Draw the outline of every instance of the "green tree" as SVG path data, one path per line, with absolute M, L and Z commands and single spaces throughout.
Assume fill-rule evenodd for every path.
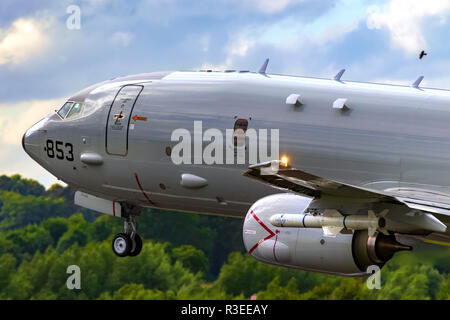
M 280 277 L 276 276 L 268 285 L 266 289 L 261 291 L 256 294 L 257 299 L 266 300 L 297 300 L 301 298 L 301 294 L 299 293 L 298 288 L 297 282 L 295 278 L 291 278 L 288 282 L 286 286 L 282 286 L 280 283 Z
M 440 284 L 443 280 L 443 276 L 434 268 L 433 263 L 429 260 L 420 258 L 420 253 L 414 254 L 410 254 L 404 252 L 398 254 L 384 266 L 381 272 L 381 290 L 376 290 L 376 299 L 435 299 L 438 292 Z
M 6 288 L 9 284 L 12 276 L 15 272 L 17 260 L 15 258 L 12 254 L 5 254 L 1 256 L 0 257 L 0 296 L 2 296 L 1 292 L 3 288 Z M 4 291 L 3 294 L 5 294 Z
M 87 244 L 90 225 L 85 220 L 82 214 L 75 214 L 70 216 L 68 220 L 68 231 L 63 234 L 59 239 L 57 246 L 58 252 L 63 252 L 74 244 L 76 243 L 80 246 L 84 246 Z
M 85 246 L 87 243 L 88 239 L 87 235 L 80 230 L 74 229 L 73 229 L 63 235 L 60 240 L 58 244 L 58 251 L 61 252 L 65 251 L 67 249 L 73 245 L 76 244 L 80 246 Z
M 203 274 L 207 274 L 209 267 L 209 263 L 204 252 L 190 245 L 183 245 L 173 249 L 172 253 L 175 259 L 180 261 L 184 267 L 190 270 L 194 273 L 200 272 Z
M 57 199 L 66 196 L 68 188 L 66 187 L 64 187 L 59 184 L 55 183 L 49 187 L 45 193 L 45 195 L 53 199 Z
M 0 256 L 5 253 L 9 252 L 13 252 L 12 251 L 13 244 L 11 240 L 7 238 L 6 234 L 2 233 L 0 233 Z
M 45 220 L 42 224 L 42 225 L 50 234 L 53 240 L 53 245 L 56 245 L 63 234 L 67 231 L 69 227 L 68 226 L 69 223 L 67 219 L 61 218 L 57 217 L 59 218 L 52 218 Z
M 448 274 L 447 273 L 444 277 L 445 279 L 441 284 L 437 295 L 436 298 L 439 299 L 443 299 L 450 300 L 450 279 L 448 276 Z
M 123 226 L 123 221 L 120 219 L 106 215 L 101 215 L 92 223 L 90 223 L 88 228 L 89 238 L 93 241 L 103 241 L 107 239 L 112 235 L 120 231 Z
M 7 232 L 6 238 L 12 246 L 7 251 L 15 255 L 15 257 L 22 260 L 25 254 L 33 255 L 37 251 L 43 252 L 47 247 L 53 244 L 53 240 L 48 230 L 41 226 L 37 225 L 28 225 L 24 227 Z
M 27 195 L 40 196 L 44 194 L 45 190 L 44 186 L 43 186 L 38 182 L 36 180 L 23 178 L 18 174 L 16 174 L 9 177 L 5 175 L 0 176 L 0 190 L 10 191 L 18 193 L 22 195 Z
M 245 297 L 249 297 L 253 294 L 257 292 L 265 289 L 272 280 L 279 272 L 276 267 L 271 266 L 261 263 L 249 256 L 237 252 L 230 254 L 228 261 L 222 268 L 217 280 L 217 285 L 224 289 L 226 293 L 236 296 L 243 293 Z
M 0 191 L 0 199 L 2 202 L 2 206 L 0 212 L 0 230 L 6 230 L 23 227 L 29 224 L 35 224 L 41 222 L 47 218 L 60 216 L 65 217 L 69 216 L 71 213 L 64 199 L 60 199 L 54 200 L 50 198 L 42 196 L 38 196 L 38 197 L 30 195 L 24 196 L 18 193 L 7 191 Z
M 138 224 L 140 233 L 143 237 L 165 242 L 169 242 L 176 247 L 183 245 L 191 245 L 203 251 L 208 258 L 210 267 L 209 279 L 215 278 L 219 272 L 221 267 L 226 260 L 229 254 L 234 251 L 243 251 L 241 231 L 242 233 L 242 220 L 229 218 L 187 213 L 145 209 L 142 213 L 138 220 Z
M 135 284 L 134 283 L 125 285 L 118 290 L 112 295 L 108 293 L 104 293 L 100 298 L 106 300 L 162 300 L 166 299 L 165 293 L 159 290 L 145 289 L 142 284 Z

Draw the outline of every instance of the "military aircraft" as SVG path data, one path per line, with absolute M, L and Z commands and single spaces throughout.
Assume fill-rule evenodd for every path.
M 243 241 L 248 252 L 258 260 L 271 264 L 319 272 L 352 276 L 364 275 L 370 266 L 382 267 L 398 250 L 410 250 L 412 245 L 422 241 L 441 244 L 450 242 L 447 227 L 450 222 L 450 91 L 421 87 L 422 76 L 409 86 L 379 84 L 341 80 L 345 69 L 330 79 L 268 74 L 266 61 L 258 72 L 230 70 L 221 71 L 203 70 L 196 72 L 158 72 L 120 77 L 91 86 L 70 97 L 63 106 L 28 129 L 23 137 L 23 149 L 44 168 L 76 190 L 75 204 L 124 219 L 124 231 L 115 236 L 112 243 L 113 252 L 120 257 L 139 255 L 143 243 L 137 232 L 136 219 L 142 207 L 146 207 L 243 218 Z M 271 146 L 270 156 L 261 151 Z

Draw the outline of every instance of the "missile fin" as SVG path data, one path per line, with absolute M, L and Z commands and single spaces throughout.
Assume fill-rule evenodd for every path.
M 389 233 L 387 229 L 386 230 L 386 225 L 384 217 L 386 216 L 389 211 L 388 209 L 384 209 L 384 210 L 377 214 L 372 210 L 369 210 L 368 213 L 369 220 L 373 220 L 376 221 L 376 224 L 370 224 L 368 230 L 369 235 L 374 236 L 376 231 L 378 231 L 386 235 L 389 235 Z
M 378 231 L 377 228 L 370 226 L 368 229 L 368 235 L 370 236 L 374 236 L 376 235 Z
M 323 227 L 322 227 L 324 235 L 330 237 L 334 237 L 341 232 L 343 228 L 342 227 L 330 226 L 325 226 Z

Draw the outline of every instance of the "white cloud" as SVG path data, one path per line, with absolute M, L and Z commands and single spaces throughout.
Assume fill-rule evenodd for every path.
M 48 114 L 52 112 L 66 100 L 64 99 L 51 99 L 49 100 L 43 100 L 27 101 L 9 104 L 0 104 L 1 115 L 0 118 L 0 142 L 2 146 L 0 153 L 0 174 L 5 174 L 9 175 L 19 173 L 23 176 L 33 178 L 41 182 L 47 187 L 56 182 L 56 178 L 41 167 L 22 150 L 21 141 L 23 135 L 28 128 Z
M 210 35 L 204 35 L 199 37 L 198 41 L 202 51 L 204 52 L 208 52 L 209 50 L 210 43 L 211 39 L 210 40 Z
M 224 70 L 232 68 L 235 58 L 240 57 L 245 57 L 250 49 L 255 45 L 254 41 L 248 38 L 242 36 L 232 41 L 225 47 L 226 54 L 226 58 L 224 62 L 220 64 L 212 64 L 208 62 L 204 63 L 201 68 L 202 69 Z M 232 36 L 231 39 L 235 39 Z
M 356 1 L 342 0 L 337 2 L 334 6 L 327 11 L 311 20 L 300 19 L 292 15 L 286 15 L 269 23 L 259 24 L 249 24 L 234 34 L 239 35 L 234 43 L 230 47 L 237 56 L 240 51 L 245 55 L 249 48 L 268 45 L 280 50 L 292 50 L 304 46 L 305 39 L 319 46 L 328 46 L 331 42 L 338 41 L 357 29 L 360 22 L 364 21 L 366 9 L 367 7 L 363 1 Z
M 112 43 L 116 45 L 119 45 L 125 47 L 129 46 L 129 45 L 134 38 L 134 34 L 127 32 L 116 32 L 112 35 L 111 39 Z
M 0 110 L 2 110 L 0 118 L 0 141 L 3 144 L 16 145 L 20 145 L 22 137 L 26 130 L 42 118 L 61 106 L 65 99 L 52 99 L 50 100 L 42 100 L 28 101 L 10 104 L 0 104 Z
M 424 18 L 431 17 L 440 18 L 439 23 L 445 23 L 445 18 L 450 10 L 450 1 L 446 0 L 391 0 L 389 4 L 382 6 L 369 6 L 367 13 L 368 13 L 366 22 L 369 29 L 376 29 L 387 28 L 391 35 L 391 39 L 393 44 L 403 49 L 408 53 L 415 54 L 426 48 L 427 43 L 422 30 Z
M 0 30 L 0 65 L 9 64 L 19 64 L 25 61 L 48 48 L 50 41 L 46 34 L 46 30 L 49 26 L 50 20 L 43 18 L 39 19 L 27 18 L 19 18 L 12 23 L 11 27 L 6 30 Z
M 250 48 L 254 45 L 254 41 L 253 41 L 249 39 L 242 38 L 238 39 L 234 42 L 230 43 L 228 47 L 229 55 L 233 56 L 242 56 L 240 57 L 246 56 L 247 53 Z
M 288 6 L 299 3 L 304 2 L 304 0 L 241 0 L 242 4 L 247 7 L 253 8 L 261 12 L 268 14 L 272 14 L 284 11 Z

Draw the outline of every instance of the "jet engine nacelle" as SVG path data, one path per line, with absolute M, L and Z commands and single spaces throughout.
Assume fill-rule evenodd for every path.
M 381 266 L 392 257 L 395 251 L 401 250 L 401 245 L 397 243 L 393 235 L 385 235 L 378 233 L 373 236 L 368 236 L 368 230 L 348 231 L 346 233 L 339 233 L 333 236 L 326 236 L 321 228 L 274 227 L 269 220 L 275 214 L 301 214 L 307 210 L 313 199 L 293 194 L 277 194 L 262 198 L 253 204 L 246 216 L 243 227 L 243 240 L 247 251 L 255 258 L 263 262 L 276 265 L 312 271 L 352 276 L 366 275 L 367 268 L 372 265 Z

